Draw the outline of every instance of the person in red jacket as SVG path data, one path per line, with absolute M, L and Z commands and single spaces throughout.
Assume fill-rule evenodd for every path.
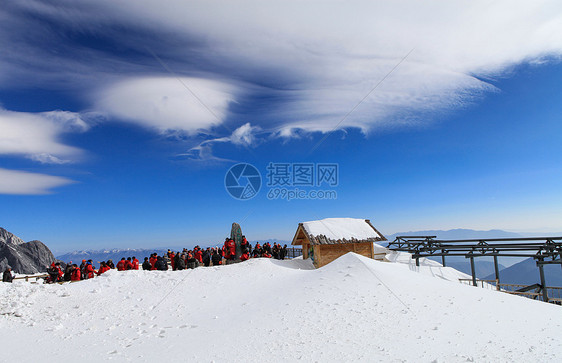
M 230 239 L 231 238 L 226 238 L 224 246 L 225 254 L 225 258 L 228 259 L 234 259 L 235 257 L 236 244 L 235 244 L 234 240 Z
M 244 250 L 240 257 L 241 262 L 242 261 L 245 261 L 249 259 L 250 258 L 249 254 L 247 250 Z
M 86 263 L 85 268 L 85 279 L 95 278 L 94 277 L 95 272 L 94 270 L 91 259 Z
M 81 279 L 81 272 L 79 267 L 75 264 L 72 264 L 73 268 L 71 274 L 71 281 L 80 281 Z
M 109 270 L 110 270 L 110 268 L 105 262 L 101 262 L 100 265 L 100 267 L 97 273 L 98 276 Z
M 170 258 L 170 263 L 172 267 L 173 272 L 174 271 L 176 270 L 175 261 L 175 253 L 172 251 L 168 253 L 168 257 Z
M 131 257 L 128 257 L 126 261 L 125 262 L 125 270 L 131 270 L 132 268 L 132 264 Z
M 150 256 L 149 261 L 151 265 L 151 270 L 156 270 L 155 264 L 157 260 L 157 255 L 158 254 L 154 253 Z
M 117 267 L 116 265 L 118 271 L 123 271 L 125 270 L 126 262 L 125 258 L 124 257 L 117 263 Z
M 134 255 L 132 258 L 132 269 L 135 270 L 139 270 L 139 261 Z
M 194 253 L 195 257 L 199 262 L 200 263 L 204 262 L 202 260 L 202 253 L 201 249 L 198 248 Z

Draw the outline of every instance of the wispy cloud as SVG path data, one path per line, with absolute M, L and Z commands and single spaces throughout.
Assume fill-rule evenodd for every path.
M 232 160 L 220 158 L 214 155 L 212 151 L 212 146 L 217 143 L 232 143 L 233 145 L 242 146 L 248 148 L 252 148 L 263 142 L 263 139 L 259 139 L 256 134 L 260 132 L 261 128 L 257 126 L 253 126 L 249 123 L 247 123 L 234 130 L 230 136 L 211 139 L 203 141 L 198 145 L 192 148 L 183 154 L 179 154 L 178 157 L 182 156 L 194 160 L 209 162 L 209 161 L 222 162 L 227 162 Z
M 57 176 L 6 169 L 0 168 L 0 194 L 31 195 L 35 195 L 48 194 L 52 192 L 51 189 L 74 183 L 72 180 Z
M 229 142 L 236 143 L 232 130 L 244 125 L 248 119 L 263 132 L 290 138 L 303 132 L 329 132 L 411 48 L 416 49 L 338 128 L 359 128 L 365 133 L 384 127 L 430 122 L 434 114 L 458 108 L 495 89 L 487 80 L 502 74 L 515 65 L 525 62 L 536 64 L 562 55 L 562 4 L 557 0 L 530 1 L 504 0 L 491 2 L 482 0 L 452 2 L 445 0 L 422 2 L 414 0 L 368 1 L 299 1 L 295 0 L 245 1 L 216 0 L 196 1 L 171 0 L 77 1 L 63 0 L 56 3 L 23 0 L 7 6 L 0 16 L 5 22 L 1 26 L 0 39 L 9 51 L 0 58 L 0 83 L 8 87 L 16 83 L 37 84 L 58 89 L 82 89 L 81 96 L 89 100 L 94 110 L 104 112 L 111 118 L 127 121 L 162 132 L 179 129 L 189 135 L 201 132 L 213 135 L 214 141 L 205 142 L 193 150 L 203 154 L 224 136 Z M 206 105 L 191 97 L 179 80 L 188 83 Z M 148 49 L 165 62 L 165 70 Z M 42 150 L 59 158 L 59 154 Z
M 0 108 L 0 155 L 20 155 L 44 163 L 63 164 L 79 158 L 83 153 L 82 149 L 67 145 L 60 141 L 62 134 L 72 132 L 83 132 L 89 129 L 88 125 L 79 114 L 65 111 L 55 111 L 39 113 L 14 112 Z

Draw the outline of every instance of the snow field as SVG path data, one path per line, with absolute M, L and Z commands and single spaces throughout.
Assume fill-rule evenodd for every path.
M 562 355 L 562 312 L 561 307 L 493 291 L 471 287 L 413 271 L 410 265 L 376 261 L 351 253 L 316 271 L 308 261 L 257 259 L 234 265 L 179 271 L 111 271 L 93 280 L 61 285 L 39 285 L 22 282 L 0 285 L 0 326 L 5 333 L 2 360 L 24 362 L 70 358 L 83 361 L 149 361 L 157 360 L 211 362 L 317 361 L 448 362 L 482 361 L 487 362 L 551 362 Z

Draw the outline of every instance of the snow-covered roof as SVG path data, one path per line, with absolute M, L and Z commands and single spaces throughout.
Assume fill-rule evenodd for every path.
M 386 239 L 367 219 L 344 218 L 327 218 L 325 219 L 300 223 L 312 243 L 315 244 L 327 244 L 360 242 L 385 241 Z

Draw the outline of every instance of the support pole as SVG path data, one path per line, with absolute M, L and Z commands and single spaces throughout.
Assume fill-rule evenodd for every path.
M 419 263 L 419 257 L 416 257 L 416 266 L 419 267 L 420 266 Z
M 473 286 L 477 286 L 476 275 L 474 260 L 474 257 L 471 256 L 470 259 L 471 268 L 472 278 Z
M 445 255 L 440 256 L 442 257 L 442 263 L 443 267 L 446 267 L 445 256 Z
M 537 263 L 539 268 L 541 283 L 543 299 L 546 302 L 548 302 L 548 294 L 546 286 L 546 285 L 543 267 L 544 269 L 544 266 L 540 263 L 544 260 L 541 258 Z
M 493 256 L 494 261 L 495 273 L 496 282 L 498 286 L 497 287 L 499 290 L 499 286 L 500 280 L 499 273 L 498 256 Z

